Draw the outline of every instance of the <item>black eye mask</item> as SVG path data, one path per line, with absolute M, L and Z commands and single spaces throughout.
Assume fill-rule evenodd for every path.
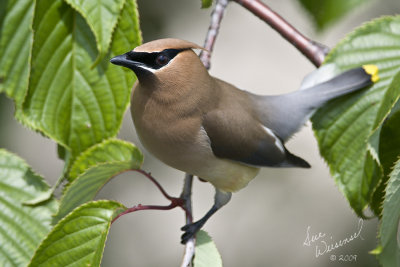
M 126 53 L 126 55 L 127 59 L 138 62 L 142 63 L 145 67 L 150 68 L 156 70 L 161 68 L 166 65 L 179 53 L 187 49 L 165 49 L 164 51 L 158 52 L 147 53 L 145 52 L 131 52 L 133 51 Z

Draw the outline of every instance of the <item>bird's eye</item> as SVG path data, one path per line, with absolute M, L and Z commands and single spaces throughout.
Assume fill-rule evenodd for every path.
M 167 56 L 163 54 L 159 54 L 161 55 L 158 55 L 156 59 L 156 63 L 161 66 L 163 66 L 167 64 L 170 60 L 171 59 Z

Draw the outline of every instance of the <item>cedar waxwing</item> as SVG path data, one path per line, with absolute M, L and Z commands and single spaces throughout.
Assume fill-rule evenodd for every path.
M 134 71 L 138 79 L 133 90 L 131 100 L 131 113 L 138 136 L 145 148 L 156 157 L 171 167 L 196 176 L 211 183 L 216 189 L 214 204 L 204 217 L 198 221 L 183 227 L 182 244 L 188 241 L 220 207 L 229 202 L 232 193 L 243 188 L 258 174 L 260 167 L 293 167 L 310 168 L 306 161 L 288 151 L 284 144 L 308 119 L 315 110 L 331 99 L 347 94 L 370 85 L 378 79 L 376 66 L 370 65 L 349 70 L 327 81 L 305 89 L 286 94 L 273 96 L 260 96 L 241 90 L 230 84 L 211 76 L 193 49 L 204 49 L 191 42 L 175 39 L 162 39 L 146 43 L 124 54 L 111 58 L 111 63 L 129 68 Z

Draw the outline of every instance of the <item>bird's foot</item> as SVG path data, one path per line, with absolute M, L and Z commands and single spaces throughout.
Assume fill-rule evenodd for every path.
M 185 232 L 181 237 L 181 242 L 182 244 L 186 244 L 190 238 L 194 237 L 197 232 L 201 229 L 204 224 L 205 223 L 201 220 L 196 222 L 188 224 L 182 227 L 181 230 Z

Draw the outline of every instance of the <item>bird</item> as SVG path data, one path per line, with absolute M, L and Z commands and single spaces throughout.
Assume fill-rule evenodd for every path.
M 233 193 L 245 187 L 258 174 L 261 167 L 289 167 L 310 168 L 310 163 L 291 153 L 285 146 L 285 142 L 305 124 L 315 110 L 321 107 L 330 100 L 353 92 L 371 85 L 379 79 L 378 68 L 374 65 L 365 65 L 348 70 L 328 80 L 305 89 L 279 95 L 259 95 L 240 89 L 229 83 L 210 75 L 194 50 L 205 49 L 194 43 L 179 39 L 167 38 L 147 42 L 126 53 L 114 57 L 109 61 L 113 64 L 128 68 L 138 77 L 131 94 L 131 113 L 138 137 L 143 146 L 154 156 L 169 166 L 195 176 L 212 184 L 215 188 L 214 203 L 209 211 L 200 219 L 181 228 L 184 232 L 181 238 L 181 243 L 185 243 L 197 233 L 214 213 L 229 202 Z

